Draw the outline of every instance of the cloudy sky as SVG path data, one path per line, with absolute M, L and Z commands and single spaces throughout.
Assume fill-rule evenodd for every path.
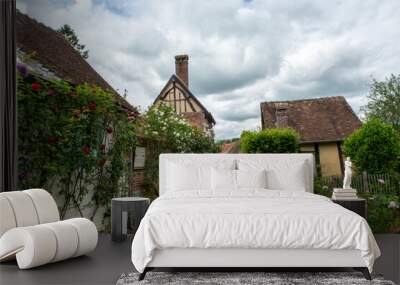
M 383 79 L 393 73 L 400 74 L 400 1 L 359 0 L 327 1 L 286 0 L 264 1 L 222 0 L 214 1 L 150 0 L 17 0 L 17 7 L 23 12 L 53 28 L 68 24 L 74 28 L 80 39 L 90 49 L 88 62 L 116 89 L 123 93 L 124 88 L 128 90 L 128 101 L 144 110 L 151 104 L 174 71 L 174 55 L 184 53 L 189 54 L 189 84 L 192 91 L 214 116 L 217 122 L 215 129 L 217 139 L 238 136 L 243 129 L 257 129 L 260 125 L 259 102 L 270 100 L 283 100 L 341 95 L 345 96 L 356 112 L 365 102 L 371 77 Z

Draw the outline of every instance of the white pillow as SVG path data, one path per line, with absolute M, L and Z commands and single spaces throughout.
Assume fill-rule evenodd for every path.
M 237 185 L 238 189 L 243 188 L 267 188 L 267 172 L 264 168 L 263 170 L 236 170 L 237 181 Z
M 212 189 L 215 191 L 222 190 L 226 190 L 231 191 L 236 189 L 236 175 L 235 170 L 229 169 L 222 169 L 212 168 L 211 173 Z
M 206 190 L 211 190 L 211 167 L 191 165 L 187 165 L 174 163 L 169 163 L 167 186 L 168 191 Z
M 269 169 L 267 172 L 267 183 L 268 189 L 281 190 L 297 191 L 301 191 L 306 192 L 306 188 L 308 183 L 306 175 L 307 171 L 305 171 L 306 166 L 305 162 L 293 164 L 290 168 L 282 169 Z
M 309 178 L 309 169 L 307 161 L 303 160 L 289 159 L 277 159 L 273 160 L 259 159 L 260 158 L 254 159 L 240 159 L 238 162 L 238 166 L 239 170 L 253 170 L 267 169 L 267 188 L 275 190 L 303 191 L 307 191 L 308 187 L 311 187 L 309 183 L 312 183 Z
M 211 168 L 222 169 L 236 169 L 236 160 L 224 158 L 222 155 L 220 159 L 200 159 L 194 155 L 193 158 L 189 156 L 185 158 L 171 160 L 166 163 L 166 191 L 176 191 L 195 190 L 204 192 L 212 191 L 211 174 Z

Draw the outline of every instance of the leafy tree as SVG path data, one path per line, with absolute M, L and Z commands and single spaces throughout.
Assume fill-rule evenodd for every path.
M 299 137 L 298 133 L 294 130 L 290 128 L 273 128 L 269 129 L 265 129 L 261 131 L 243 131 L 241 135 L 241 140 L 240 144 L 241 152 L 248 153 L 293 153 L 298 152 L 299 148 Z
M 344 143 L 344 152 L 346 156 L 350 156 L 359 171 L 366 171 L 369 173 L 382 173 L 394 171 L 400 155 L 400 139 L 399 135 L 392 126 L 383 123 L 377 119 L 371 119 L 346 139 Z
M 377 118 L 383 122 L 392 126 L 400 133 L 400 74 L 396 76 L 392 74 L 391 76 L 384 81 L 378 81 L 374 78 L 371 87 L 370 92 L 368 96 L 369 101 L 367 105 L 362 108 L 365 114 L 367 119 Z
M 62 25 L 57 31 L 62 34 L 75 50 L 78 51 L 83 58 L 86 59 L 89 57 L 89 50 L 85 49 L 85 45 L 79 43 L 79 39 L 75 33 L 75 31 L 67 24 Z

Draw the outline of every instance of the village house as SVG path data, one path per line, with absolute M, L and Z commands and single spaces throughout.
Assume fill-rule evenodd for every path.
M 28 70 L 36 75 L 41 77 L 46 80 L 54 80 L 61 79 L 76 84 L 81 84 L 86 83 L 96 85 L 114 94 L 117 101 L 124 111 L 135 111 L 136 109 L 114 90 L 69 43 L 64 39 L 63 35 L 22 13 L 17 10 L 16 17 L 17 61 L 27 66 Z
M 344 170 L 342 147 L 343 141 L 352 133 L 361 126 L 361 122 L 343 96 L 287 101 L 261 102 L 261 117 L 262 129 L 271 128 L 281 128 L 290 127 L 297 131 L 300 135 L 300 151 L 314 154 L 318 171 L 323 176 L 332 176 L 341 175 Z
M 192 125 L 202 130 L 211 137 L 213 136 L 213 127 L 216 123 L 212 115 L 191 92 L 189 88 L 188 59 L 189 60 L 188 55 L 177 55 L 175 58 L 175 74 L 172 75 L 152 105 L 156 106 L 163 104 L 169 106 L 178 114 L 180 114 Z

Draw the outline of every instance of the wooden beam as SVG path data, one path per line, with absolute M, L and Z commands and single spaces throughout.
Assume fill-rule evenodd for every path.
M 189 104 L 192 110 L 192 112 L 196 112 L 196 111 L 193 105 L 190 100 L 190 96 L 187 95 L 185 91 L 178 86 L 176 86 L 177 89 L 181 91 L 184 96 Z
M 173 88 L 172 86 L 171 88 L 166 91 L 160 98 L 160 99 L 164 99 L 169 93 Z
M 322 174 L 322 169 L 320 160 L 320 156 L 319 145 L 318 143 L 314 143 L 315 155 L 317 175 L 319 178 Z
M 177 112 L 176 103 L 176 95 L 175 80 L 173 83 L 173 89 L 174 103 L 174 111 Z
M 344 167 L 343 154 L 341 148 L 341 143 L 339 140 L 337 143 L 337 148 L 340 162 L 340 166 L 342 175 L 344 174 Z

